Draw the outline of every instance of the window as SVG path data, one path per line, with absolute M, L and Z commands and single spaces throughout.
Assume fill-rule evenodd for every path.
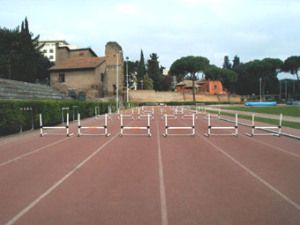
M 63 73 L 59 73 L 59 82 L 61 83 L 65 82 L 65 74 Z
M 47 53 L 47 50 L 45 49 L 44 48 L 43 53 Z
M 52 53 L 54 52 L 53 49 L 50 49 L 49 52 Z
M 105 76 L 105 74 L 103 73 L 101 73 L 101 82 L 104 82 Z
M 54 59 L 53 55 L 51 55 L 50 54 L 49 59 Z

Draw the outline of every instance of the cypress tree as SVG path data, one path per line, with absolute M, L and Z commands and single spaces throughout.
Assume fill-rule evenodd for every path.
M 140 60 L 138 66 L 137 77 L 138 81 L 139 81 L 143 80 L 146 72 L 144 57 L 143 52 L 141 49 Z

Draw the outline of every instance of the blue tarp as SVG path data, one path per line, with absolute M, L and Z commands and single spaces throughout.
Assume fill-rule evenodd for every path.
M 246 102 L 245 105 L 248 106 L 276 106 L 277 104 L 277 102 Z

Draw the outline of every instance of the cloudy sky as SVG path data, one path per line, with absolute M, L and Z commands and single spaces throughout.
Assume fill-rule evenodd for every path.
M 177 59 L 183 56 L 192 55 L 206 56 L 213 65 L 222 66 L 224 56 L 228 55 L 232 60 L 235 55 L 239 56 L 242 62 L 268 57 L 279 58 L 283 60 L 292 55 L 300 55 L 300 0 L 153 0 L 149 1 L 135 0 L 66 0 L 62 1 L 56 0 L 0 0 L 1 9 L 0 18 L 0 27 L 14 28 L 27 16 L 29 21 L 30 29 L 35 35 L 40 34 L 40 40 L 63 39 L 72 44 L 82 47 L 90 47 L 100 56 L 104 54 L 104 47 L 107 41 L 118 41 L 124 49 L 124 55 L 133 60 L 138 60 L 142 48 L 146 59 L 152 53 L 158 54 L 161 65 L 168 67 Z

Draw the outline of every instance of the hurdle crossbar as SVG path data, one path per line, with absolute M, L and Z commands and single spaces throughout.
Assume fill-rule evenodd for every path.
M 256 126 L 255 123 L 255 114 L 252 114 L 252 120 L 251 129 L 251 133 L 246 133 L 246 135 L 251 136 L 251 137 L 257 135 L 267 135 L 280 136 L 282 132 L 282 122 L 283 116 L 281 113 L 279 116 L 279 122 L 278 126 Z M 260 130 L 268 131 L 265 133 L 258 133 L 254 131 L 259 129 Z
M 120 114 L 120 120 L 121 124 L 120 128 L 121 128 L 120 136 L 129 135 L 146 135 L 150 137 L 151 136 L 150 121 L 150 114 L 148 114 L 147 119 L 147 124 L 148 125 L 139 127 L 137 126 L 124 126 L 123 119 L 123 114 Z M 145 130 L 148 132 L 144 133 L 137 134 L 129 133 L 124 133 L 125 130 Z
M 204 135 L 208 137 L 211 135 L 220 136 L 228 136 L 226 135 L 234 136 L 238 136 L 238 114 L 235 114 L 235 125 L 233 126 L 212 126 L 211 123 L 211 114 L 208 114 L 208 131 Z M 232 130 L 235 132 L 231 133 L 212 133 L 212 130 Z
M 61 135 L 63 133 L 46 133 L 45 130 L 66 129 L 66 134 L 68 137 L 73 135 L 73 133 L 70 133 L 69 128 L 69 113 L 67 113 L 67 117 L 66 124 L 65 126 L 43 126 L 42 114 L 39 114 L 40 124 L 40 136 L 42 137 L 47 134 L 57 135 Z
M 82 127 L 80 118 L 80 114 L 79 112 L 77 117 L 78 119 L 78 123 L 77 136 L 79 137 L 83 135 L 99 135 L 110 136 L 110 133 L 108 133 L 108 116 L 109 115 L 105 114 L 104 119 L 104 125 L 102 126 L 83 126 Z M 94 129 L 99 130 L 104 130 L 104 133 L 90 133 L 82 132 L 82 130 L 96 130 Z
M 195 135 L 195 115 L 193 112 L 192 117 L 192 126 L 181 126 L 183 127 L 175 126 L 169 126 L 168 123 L 168 119 L 169 115 L 168 114 L 164 114 L 165 124 L 165 133 L 163 133 L 164 138 L 165 137 L 169 135 Z M 180 133 L 170 134 L 168 131 L 170 130 L 189 130 L 193 131 L 190 133 L 178 134 Z
M 193 114 L 183 114 L 181 117 L 181 119 L 190 119 L 194 116 L 196 120 L 197 118 L 197 116 L 195 112 L 191 113 Z

